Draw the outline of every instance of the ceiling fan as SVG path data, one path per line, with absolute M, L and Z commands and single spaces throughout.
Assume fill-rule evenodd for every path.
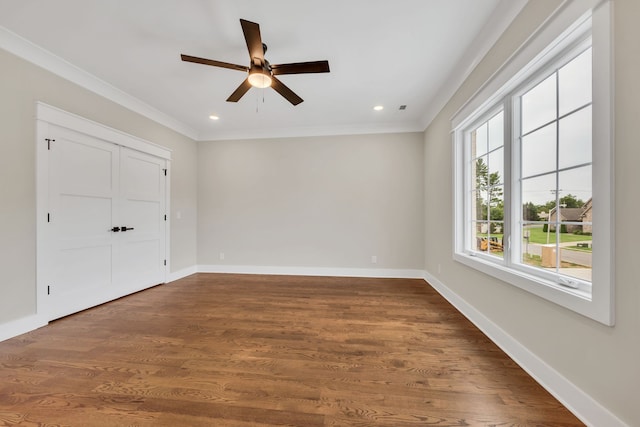
M 242 19 L 240 20 L 250 57 L 250 66 L 239 65 L 181 54 L 181 59 L 184 61 L 248 72 L 248 76 L 243 82 L 228 98 L 226 102 L 238 102 L 245 93 L 252 87 L 264 88 L 271 87 L 295 106 L 304 101 L 301 98 L 279 80 L 276 76 L 287 74 L 320 73 L 330 72 L 328 60 L 307 62 L 282 64 L 270 64 L 264 57 L 268 47 L 262 42 L 259 24 Z

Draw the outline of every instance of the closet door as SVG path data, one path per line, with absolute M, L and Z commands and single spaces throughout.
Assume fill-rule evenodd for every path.
M 52 126 L 50 149 L 48 153 L 49 207 L 47 215 L 47 248 L 43 262 L 47 265 L 47 314 L 50 320 L 102 303 L 114 297 L 114 273 L 117 269 L 118 235 L 111 230 L 114 225 L 119 224 L 119 171 L 120 155 L 118 146 L 71 130 Z
M 45 246 L 39 253 L 47 289 L 45 297 L 44 314 L 51 320 L 95 306 L 165 281 L 166 209 L 166 176 L 167 160 L 115 144 L 75 131 L 51 125 L 49 129 L 50 148 L 47 152 L 48 160 L 48 204 Z
M 118 237 L 120 241 L 119 254 L 119 283 L 125 291 L 131 292 L 164 282 L 165 266 L 165 238 L 166 218 L 165 214 L 166 170 L 166 160 L 147 154 L 122 147 L 120 161 L 120 210 L 119 214 L 121 230 Z

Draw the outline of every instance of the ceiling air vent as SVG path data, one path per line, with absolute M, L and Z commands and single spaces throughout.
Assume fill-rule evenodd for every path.
M 405 105 L 400 105 L 399 110 L 402 111 L 406 109 L 408 107 Z

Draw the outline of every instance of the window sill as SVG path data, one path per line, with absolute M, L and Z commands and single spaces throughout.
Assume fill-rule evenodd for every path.
M 570 288 L 531 274 L 488 261 L 479 256 L 473 256 L 469 254 L 456 252 L 454 256 L 454 260 L 483 273 L 524 290 L 546 300 L 554 303 L 592 319 L 608 325 L 613 325 L 607 317 L 602 316 L 593 301 L 591 293 L 583 290 Z

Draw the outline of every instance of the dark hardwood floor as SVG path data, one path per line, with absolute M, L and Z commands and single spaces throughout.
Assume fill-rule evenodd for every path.
M 197 274 L 167 285 L 159 286 L 59 320 L 46 327 L 0 343 L 0 426 L 396 426 L 579 426 L 584 425 L 530 377 L 422 280 Z

